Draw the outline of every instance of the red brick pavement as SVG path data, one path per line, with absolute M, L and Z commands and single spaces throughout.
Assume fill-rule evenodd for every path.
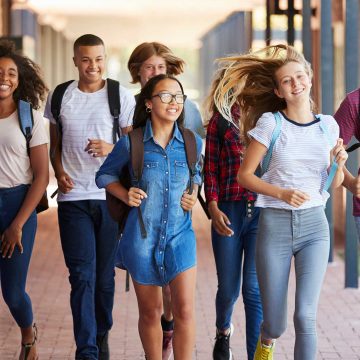
M 41 360 L 62 360 L 73 359 L 75 349 L 72 332 L 72 320 L 69 308 L 69 284 L 60 246 L 56 215 L 56 209 L 53 208 L 39 216 L 39 227 L 28 282 L 28 291 L 32 299 L 39 330 L 39 348 Z M 318 319 L 319 347 L 318 359 L 360 359 L 360 290 L 343 289 L 344 279 L 344 266 L 341 260 L 336 256 L 336 262 L 329 266 L 321 297 Z M 194 213 L 194 221 L 198 242 L 198 273 L 196 310 L 197 314 L 197 335 L 194 359 L 201 360 L 210 360 L 213 345 L 215 316 L 214 303 L 216 288 L 216 276 L 209 235 L 209 223 L 197 204 Z M 124 272 L 117 271 L 117 286 L 114 313 L 114 326 L 111 332 L 110 343 L 113 360 L 124 360 L 143 359 L 143 354 L 137 331 L 137 308 L 135 295 L 133 289 L 128 293 L 124 293 Z M 16 326 L 3 302 L 0 300 L 0 360 L 12 360 L 18 358 L 20 337 Z M 294 277 L 291 276 L 289 291 L 289 325 L 287 331 L 278 341 L 276 351 L 276 360 L 293 359 L 292 351 L 294 340 L 292 317 L 294 305 Z M 231 341 L 235 360 L 246 359 L 245 346 L 243 306 L 240 298 L 236 307 L 233 319 L 235 331 Z

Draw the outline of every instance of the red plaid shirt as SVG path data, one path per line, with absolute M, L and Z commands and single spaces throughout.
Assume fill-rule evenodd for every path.
M 207 202 L 223 200 L 223 201 L 256 200 L 256 195 L 238 184 L 237 179 L 237 175 L 242 159 L 244 151 L 244 146 L 240 141 L 240 134 L 238 129 L 232 124 L 228 126 L 224 135 L 223 143 L 221 148 L 221 140 L 219 139 L 218 126 L 219 121 L 224 121 L 218 112 L 215 112 L 210 120 L 207 130 L 204 169 L 204 189 Z M 233 118 L 239 118 L 239 111 L 236 108 L 232 110 Z

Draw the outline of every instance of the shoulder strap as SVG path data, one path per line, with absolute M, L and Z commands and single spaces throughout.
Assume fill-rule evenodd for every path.
M 119 122 L 119 118 L 121 109 L 120 100 L 120 84 L 118 81 L 108 78 L 107 81 L 107 85 L 108 101 L 111 115 L 112 115 L 114 119 L 113 124 L 113 143 L 116 143 L 117 139 L 117 137 L 120 138 Z
M 223 147 L 225 134 L 227 130 L 231 125 L 229 121 L 227 120 L 219 113 L 218 126 L 218 131 L 219 149 L 219 153 L 220 153 Z
M 334 156 L 332 163 L 332 165 L 329 171 L 328 176 L 325 183 L 322 191 L 326 191 L 329 189 L 334 178 L 335 177 L 338 166 L 338 165 L 335 160 Z M 334 145 L 334 141 L 333 138 L 330 133 L 328 127 L 325 122 L 320 115 L 320 121 L 319 125 L 325 136 L 331 149 L 332 149 Z
M 272 134 L 271 142 L 270 143 L 269 148 L 262 162 L 261 171 L 261 175 L 263 175 L 268 169 L 272 155 L 274 145 L 276 141 L 280 134 L 281 130 L 282 121 L 279 112 L 273 112 L 276 122 L 276 124 Z
M 334 140 L 330 133 L 330 132 L 327 125 L 326 124 L 322 119 L 320 115 L 320 120 L 319 125 L 325 136 L 327 140 L 330 147 L 333 148 L 334 144 Z
M 143 132 L 143 128 L 137 128 L 127 134 L 129 135 L 130 146 L 131 162 L 134 174 L 135 181 L 140 183 L 142 176 L 144 160 L 144 155 Z
M 130 132 L 129 131 L 130 150 L 131 162 L 133 170 L 133 174 L 136 182 L 139 183 L 141 179 L 143 170 L 144 160 L 144 153 L 143 132 L 143 128 L 137 128 Z M 144 240 L 147 236 L 147 233 L 145 225 L 142 214 L 141 207 L 137 207 L 138 216 L 140 228 L 141 235 Z
M 196 139 L 194 133 L 190 130 L 186 128 L 180 127 L 179 128 L 179 129 L 181 133 L 184 140 L 186 156 L 188 166 L 190 173 L 190 177 L 189 194 L 191 195 L 193 191 L 194 179 L 196 172 L 197 154 Z
M 32 108 L 31 104 L 25 101 L 21 100 L 19 100 L 18 105 L 18 116 L 20 127 L 21 130 L 25 137 L 26 141 L 27 151 L 29 155 L 30 152 L 30 142 L 32 135 L 32 130 L 34 122 L 33 117 Z
M 59 128 L 61 129 L 61 125 L 59 121 L 59 120 L 61 109 L 62 100 L 65 92 L 68 87 L 74 80 L 71 80 L 60 84 L 54 89 L 51 100 L 51 112 Z

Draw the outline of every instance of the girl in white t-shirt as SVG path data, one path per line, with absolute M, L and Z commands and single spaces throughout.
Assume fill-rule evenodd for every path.
M 320 291 L 327 264 L 329 248 L 329 230 L 324 208 L 328 195 L 325 185 L 332 163 L 336 161 L 333 185 L 338 187 L 343 181 L 343 167 L 347 158 L 337 124 L 331 116 L 313 114 L 313 103 L 310 96 L 312 73 L 310 65 L 299 52 L 290 46 L 278 45 L 268 47 L 257 52 L 225 59 L 230 62 L 216 97 L 216 104 L 225 117 L 235 102 L 241 105 L 241 123 L 244 139 L 249 145 L 238 175 L 238 180 L 241 185 L 259 194 L 256 204 L 261 209 L 256 249 L 256 265 L 263 307 L 263 321 L 254 359 L 273 359 L 275 340 L 285 331 L 287 318 L 287 291 L 292 258 L 294 257 L 296 277 L 296 295 L 294 320 L 296 336 L 294 355 L 295 360 L 314 360 L 316 356 L 316 314 Z M 280 132 L 274 144 L 269 166 L 260 178 L 255 174 L 259 164 L 264 165 L 264 157 L 268 151 L 277 122 L 276 117 L 280 126 Z
M 28 150 L 25 138 L 20 128 L 17 109 L 19 99 L 32 103 L 33 108 L 37 109 L 44 98 L 47 89 L 39 74 L 39 68 L 31 60 L 16 53 L 12 42 L 2 41 L 0 45 L 0 210 L 0 228 L 1 252 L 0 263 L 1 287 L 4 299 L 21 331 L 21 340 L 22 346 L 19 360 L 31 360 L 38 359 L 38 353 L 36 349 L 37 332 L 33 319 L 31 300 L 25 290 L 28 269 L 33 246 L 37 223 L 35 209 L 45 191 L 49 179 L 47 145 L 48 140 L 42 116 L 39 112 L 33 110 L 33 126 Z

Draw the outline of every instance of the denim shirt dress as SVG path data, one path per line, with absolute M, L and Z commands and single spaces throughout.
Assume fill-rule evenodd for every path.
M 147 194 L 147 198 L 142 200 L 141 208 L 148 237 L 142 238 L 139 225 L 137 208 L 134 207 L 130 210 L 119 246 L 117 261 L 119 266 L 127 269 L 135 281 L 144 285 L 166 285 L 180 273 L 196 265 L 196 241 L 191 220 L 191 212 L 185 212 L 182 208 L 180 203 L 183 192 L 187 189 L 190 179 L 189 170 L 187 165 L 184 140 L 175 122 L 173 136 L 164 150 L 154 139 L 150 120 L 148 120 L 144 132 L 144 166 L 141 182 L 132 186 L 141 187 Z M 132 174 L 128 136 L 124 136 L 117 143 L 114 148 L 96 174 L 96 182 L 99 188 L 105 188 L 108 184 L 118 181 L 123 167 L 128 165 Z M 200 160 L 202 145 L 201 138 L 196 134 L 197 156 Z M 201 181 L 199 160 L 196 167 L 198 171 L 194 179 L 195 184 L 200 185 Z

